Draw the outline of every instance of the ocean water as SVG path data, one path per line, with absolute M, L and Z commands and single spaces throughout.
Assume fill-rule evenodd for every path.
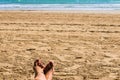
M 0 10 L 120 10 L 120 0 L 0 0 Z

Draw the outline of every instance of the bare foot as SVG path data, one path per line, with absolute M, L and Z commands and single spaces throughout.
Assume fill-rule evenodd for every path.
M 54 70 L 54 66 L 52 61 L 50 61 L 44 69 L 43 71 L 44 71 L 45 76 L 47 80 L 52 80 L 52 78 Z
M 41 60 L 36 60 L 34 63 L 34 67 L 33 68 L 35 72 L 35 80 L 46 80 L 46 78 L 43 71 L 44 67 L 43 62 L 42 64 Z

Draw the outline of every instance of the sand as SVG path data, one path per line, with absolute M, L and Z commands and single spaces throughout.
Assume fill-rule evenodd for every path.
M 120 80 L 120 14 L 90 13 L 64 13 L 60 12 L 54 13 L 49 12 L 19 11 L 13 11 L 15 12 L 7 11 L 1 11 L 0 14 L 0 80 L 33 80 L 34 78 L 34 73 L 32 67 L 33 67 L 33 63 L 35 59 L 41 58 L 45 64 L 49 62 L 49 60 L 53 60 L 55 64 L 55 71 L 53 80 Z

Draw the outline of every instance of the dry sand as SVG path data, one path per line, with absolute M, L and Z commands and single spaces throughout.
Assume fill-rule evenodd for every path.
M 34 78 L 34 73 L 32 68 L 34 60 L 37 58 L 41 58 L 46 64 L 49 60 L 53 60 L 55 63 L 55 68 L 54 79 L 52 80 L 120 80 L 120 14 L 107 14 L 101 13 L 102 14 L 93 13 L 63 13 L 37 12 L 21 11 L 11 12 L 7 12 L 1 11 L 0 14 L 0 80 L 33 80 Z

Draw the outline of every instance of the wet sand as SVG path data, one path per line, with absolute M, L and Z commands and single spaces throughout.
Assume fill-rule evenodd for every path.
M 0 14 L 0 80 L 33 80 L 34 78 L 34 73 L 32 68 L 34 60 L 40 58 L 46 63 L 48 63 L 50 59 L 51 61 L 52 59 L 55 63 L 55 68 L 54 79 L 52 80 L 120 80 L 120 14 L 90 13 L 65 13 L 59 12 L 61 13 L 41 12 L 18 11 L 10 12 L 6 11 L 1 11 Z

